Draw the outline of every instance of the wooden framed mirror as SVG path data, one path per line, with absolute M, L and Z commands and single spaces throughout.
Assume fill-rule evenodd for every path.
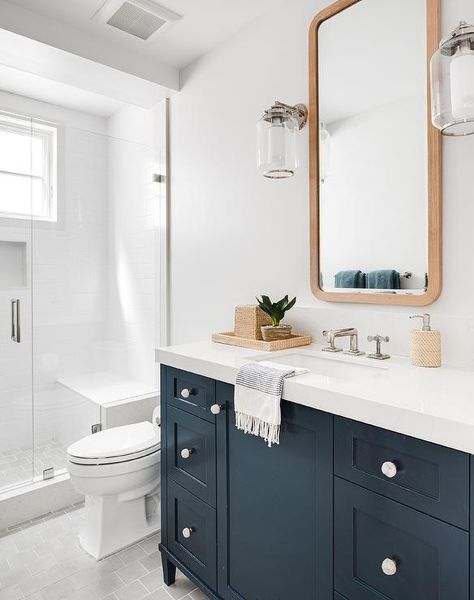
M 429 72 L 430 59 L 440 40 L 440 0 L 339 0 L 315 16 L 310 29 L 309 119 L 310 135 L 310 205 L 311 287 L 316 297 L 324 301 L 423 306 L 434 302 L 442 291 L 442 171 L 441 134 L 431 124 Z

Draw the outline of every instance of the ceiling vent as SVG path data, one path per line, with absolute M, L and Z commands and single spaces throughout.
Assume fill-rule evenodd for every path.
M 147 40 L 158 31 L 162 31 L 170 24 L 181 18 L 178 14 L 150 0 L 108 0 L 95 14 L 93 18 L 142 40 Z

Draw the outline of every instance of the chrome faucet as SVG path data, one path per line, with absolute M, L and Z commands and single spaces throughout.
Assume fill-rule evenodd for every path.
M 356 356 L 360 356 L 366 354 L 358 349 L 358 330 L 355 328 L 341 328 L 343 329 L 338 329 L 323 331 L 323 336 L 327 337 L 329 345 L 321 350 L 328 352 L 341 352 L 344 350 L 335 346 L 335 339 L 341 337 L 350 337 L 350 349 L 343 353 Z

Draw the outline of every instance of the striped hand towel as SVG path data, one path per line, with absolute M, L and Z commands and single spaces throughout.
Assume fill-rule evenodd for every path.
M 270 448 L 273 444 L 279 444 L 281 417 L 280 404 L 282 395 L 284 379 L 308 370 L 265 362 L 259 363 L 249 363 L 242 366 L 237 375 L 235 390 L 235 403 L 234 408 L 236 415 L 236 428 L 247 433 L 261 437 L 267 442 Z

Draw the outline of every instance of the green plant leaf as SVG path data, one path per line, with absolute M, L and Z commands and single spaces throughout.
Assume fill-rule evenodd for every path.
M 285 312 L 290 310 L 296 303 L 297 298 L 295 296 L 287 305 L 285 309 Z
M 288 295 L 285 296 L 285 297 L 280 300 L 276 303 L 276 307 L 279 309 L 283 309 L 286 304 L 287 304 L 288 300 Z
M 258 303 L 260 308 L 267 314 L 270 316 L 272 315 L 272 305 L 268 297 L 269 296 L 262 296 L 262 300 L 261 300 L 257 297 L 256 299 Z
M 257 302 L 262 310 L 271 317 L 272 323 L 274 326 L 278 326 L 284 317 L 286 312 L 294 306 L 296 302 L 296 297 L 289 301 L 289 296 L 287 295 L 277 302 L 273 304 L 271 300 L 267 295 L 262 295 L 260 300 L 257 296 L 256 298 Z

